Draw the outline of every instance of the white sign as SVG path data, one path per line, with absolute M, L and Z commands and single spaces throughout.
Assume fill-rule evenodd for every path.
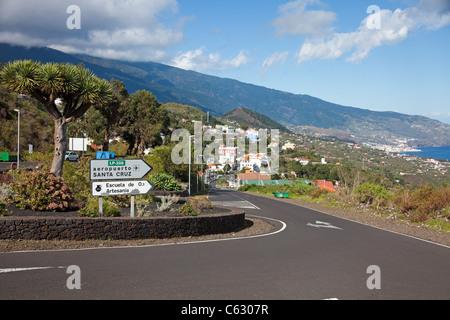
M 121 181 L 99 182 L 92 182 L 92 196 L 97 197 L 128 195 L 134 196 L 135 195 L 141 195 L 146 194 L 153 189 L 153 185 L 146 180 L 135 180 L 131 181 Z
M 87 139 L 85 138 L 70 138 L 69 141 L 69 150 L 72 151 L 87 151 Z
M 141 179 L 150 172 L 153 168 L 141 159 L 111 159 L 107 160 L 91 160 L 90 165 L 90 180 L 120 180 L 124 179 L 128 180 L 133 179 Z

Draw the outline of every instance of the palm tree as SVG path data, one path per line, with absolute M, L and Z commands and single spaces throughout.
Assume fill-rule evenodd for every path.
M 55 146 L 51 172 L 57 176 L 62 176 L 65 153 L 67 148 L 66 128 L 67 124 L 84 115 L 92 105 L 102 106 L 108 103 L 113 95 L 110 83 L 95 76 L 92 72 L 80 65 L 48 63 L 44 64 L 29 60 L 20 60 L 6 64 L 0 72 L 0 80 L 8 89 L 28 94 L 44 105 L 48 113 L 53 117 L 55 125 L 54 138 Z

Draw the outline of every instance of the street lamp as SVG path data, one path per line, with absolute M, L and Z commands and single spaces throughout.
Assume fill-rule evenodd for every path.
M 203 176 L 203 162 L 204 160 L 203 155 L 196 155 L 195 157 L 196 161 L 195 161 L 197 164 L 197 171 L 198 171 L 198 157 L 201 157 L 202 159 L 202 164 L 201 168 L 202 178 L 201 180 L 202 184 L 201 182 L 202 189 L 203 191 L 203 180 L 202 182 Z M 199 178 L 198 180 L 199 173 L 197 172 L 197 188 L 196 188 L 198 193 L 199 190 Z
M 18 113 L 18 126 L 17 133 L 18 131 L 17 146 L 17 170 L 19 170 L 19 166 L 20 152 L 20 110 L 18 109 L 14 109 L 14 111 Z
M 195 142 L 196 135 L 189 135 L 189 173 L 188 186 L 189 198 L 191 195 L 191 165 L 192 159 L 191 161 L 192 156 L 191 151 L 192 144 L 191 139 L 194 138 L 194 144 Z M 202 156 L 203 157 L 203 155 L 195 155 L 195 159 L 198 164 L 198 156 Z M 197 193 L 198 191 L 198 181 L 197 183 Z M 197 182 L 198 180 L 198 173 L 197 175 Z M 203 164 L 203 159 L 202 160 L 202 166 Z
M 191 138 L 195 138 L 195 135 L 189 135 L 189 166 L 188 183 L 188 188 L 189 198 L 191 195 Z M 195 140 L 194 141 L 195 143 Z

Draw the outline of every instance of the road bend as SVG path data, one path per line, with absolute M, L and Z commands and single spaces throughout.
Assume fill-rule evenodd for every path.
M 253 237 L 204 242 L 124 248 L 6 253 L 0 253 L 0 299 L 145 299 L 168 300 L 312 300 L 335 299 L 343 300 L 410 299 L 450 300 L 450 248 L 440 245 L 346 220 L 277 199 L 257 196 L 238 192 L 213 189 L 210 194 L 210 200 L 217 204 L 242 208 L 248 216 L 262 217 L 274 225 L 275 229 L 269 234 Z

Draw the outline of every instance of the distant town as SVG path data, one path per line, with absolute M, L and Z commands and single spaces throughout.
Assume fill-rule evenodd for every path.
M 421 182 L 440 183 L 448 181 L 450 173 L 450 162 L 404 154 L 406 152 L 419 152 L 419 149 L 409 147 L 407 139 L 398 139 L 395 146 L 369 143 L 359 143 L 344 141 L 337 139 L 295 134 L 281 134 L 279 145 L 280 158 L 284 161 L 290 163 L 297 163 L 302 166 L 326 165 L 339 166 L 347 166 L 373 172 L 383 172 L 388 174 L 396 183 L 417 184 Z M 225 143 L 220 146 L 218 155 L 203 159 L 205 179 L 227 178 L 226 187 L 237 188 L 245 184 L 257 184 L 262 185 L 287 183 L 291 177 L 300 178 L 295 171 L 289 170 L 284 165 L 276 176 L 272 175 L 270 156 L 266 153 L 246 153 L 240 158 L 237 145 L 230 146 Z M 259 141 L 261 128 L 241 128 L 237 121 L 227 125 L 202 125 L 202 131 L 210 130 L 217 134 L 238 133 L 245 136 L 247 143 Z M 309 183 L 326 185 L 330 191 L 338 185 L 338 181 L 315 180 Z M 197 120 L 181 119 L 183 123 L 193 123 Z M 275 147 L 269 138 L 269 151 Z M 305 154 L 314 155 L 314 159 L 298 154 Z M 146 154 L 151 153 L 151 149 L 147 149 Z

